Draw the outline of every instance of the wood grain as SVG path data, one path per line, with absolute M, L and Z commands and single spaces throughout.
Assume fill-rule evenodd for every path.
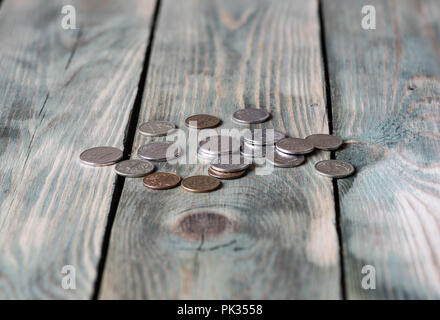
M 317 160 L 328 158 L 328 153 L 315 153 L 303 166 L 293 169 L 276 169 L 272 174 L 263 176 L 251 171 L 243 179 L 224 181 L 221 189 L 208 194 L 191 194 L 179 188 L 163 191 L 145 189 L 139 179 L 126 181 L 113 228 L 100 297 L 104 299 L 115 298 L 176 298 L 226 298 L 230 299 L 253 298 L 341 298 L 341 292 L 337 234 L 334 225 L 335 215 L 331 181 L 316 175 L 312 166 Z M 235 109 L 253 106 L 270 110 L 274 118 L 264 126 L 276 128 L 292 136 L 303 137 L 311 133 L 328 132 L 326 113 L 317 1 L 205 1 L 192 0 L 184 2 L 163 1 L 153 47 L 139 122 L 155 119 L 170 120 L 185 130 L 184 121 L 187 116 L 197 113 L 209 113 L 220 117 L 224 121 L 220 128 L 240 128 L 230 120 Z M 158 169 L 177 173 L 184 177 L 197 174 L 207 174 L 207 166 L 165 164 Z M 137 134 L 132 154 L 149 139 Z
M 348 299 L 379 299 L 440 298 L 440 175 L 440 23 L 440 2 L 433 0 L 429 1 L 368 1 L 376 7 L 377 30 L 362 30 L 361 25 L 363 1 L 335 1 L 324 1 L 324 15 L 329 66 L 334 128 L 335 133 L 350 141 L 346 149 L 337 153 L 337 158 L 352 162 L 357 167 L 357 174 L 352 178 L 339 181 L 343 247 Z M 376 290 L 364 290 L 361 285 L 363 265 L 373 265 L 376 271 Z
M 107 1 L 73 0 L 68 2 L 15 0 L 3 2 L 0 12 L 0 95 L 1 99 L 0 128 L 0 264 L 0 298 L 29 299 L 64 298 L 85 299 L 91 297 L 105 227 L 114 188 L 115 176 L 112 167 L 96 169 L 79 165 L 79 155 L 84 149 L 95 146 L 106 145 L 123 148 L 124 133 L 136 93 L 149 32 L 149 23 L 154 4 L 153 0 Z M 78 30 L 65 30 L 61 26 L 63 4 L 72 4 L 76 9 Z M 61 285 L 63 276 L 61 272 L 63 265 L 72 265 L 76 270 L 76 290 L 64 290 Z

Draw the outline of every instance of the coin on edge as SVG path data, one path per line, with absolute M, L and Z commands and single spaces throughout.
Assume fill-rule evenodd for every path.
M 185 123 L 188 127 L 198 129 L 212 128 L 218 126 L 221 122 L 220 118 L 211 115 L 205 114 L 196 114 L 186 118 Z
M 209 192 L 214 190 L 220 187 L 221 183 L 218 179 L 211 176 L 203 175 L 196 175 L 198 176 L 193 176 L 183 179 L 181 186 L 187 191 L 197 193 Z
M 115 166 L 115 170 L 117 174 L 123 176 L 133 178 L 142 177 L 152 172 L 156 168 L 153 164 L 146 160 L 130 159 L 132 160 L 127 160 L 120 162 Z
M 229 172 L 227 173 L 242 171 L 248 168 L 250 164 L 248 160 L 243 157 L 239 154 L 225 154 L 227 155 L 222 155 L 215 159 L 211 163 L 211 168 L 216 171 L 225 172 Z
M 107 166 L 112 165 L 121 160 L 123 156 L 123 152 L 119 149 L 112 147 L 105 146 L 96 147 L 92 148 L 86 150 L 80 154 L 80 160 L 83 164 L 91 166 Z
M 261 109 L 251 108 L 244 108 L 246 109 L 241 109 L 236 111 L 233 115 L 233 120 L 238 123 L 241 124 L 245 124 L 260 123 L 264 122 L 270 118 L 270 113 L 265 110 Z
M 315 163 L 315 168 L 319 174 L 327 177 L 334 178 L 344 178 L 349 176 L 354 173 L 355 169 L 353 165 L 347 162 L 340 160 L 323 160 Z
M 181 148 L 177 145 L 171 142 L 152 142 L 141 146 L 138 150 L 138 156 L 144 159 L 154 161 L 164 161 L 168 160 L 167 155 L 173 155 L 168 159 L 170 160 L 174 159 L 180 156 L 181 152 Z M 173 150 L 169 151 L 168 152 L 169 148 L 176 148 Z
M 139 127 L 139 131 L 142 135 L 151 136 L 163 136 L 167 135 L 169 131 L 175 129 L 176 127 L 172 122 L 166 121 L 153 120 L 141 124 Z
M 314 150 L 314 146 L 311 142 L 304 139 L 298 138 L 289 138 L 291 137 L 282 139 L 276 143 L 276 149 L 284 153 L 298 155 L 306 154 L 310 153 Z
M 177 175 L 172 173 L 162 172 L 157 172 L 148 175 L 144 177 L 143 182 L 144 186 L 148 188 L 153 189 L 160 190 L 173 188 L 179 184 L 181 180 L 181 177 Z
M 267 161 L 277 167 L 281 167 L 288 168 L 299 166 L 305 162 L 305 157 L 302 155 L 296 155 L 284 154 L 274 149 L 267 153 L 266 157 Z
M 323 150 L 330 151 L 338 149 L 343 143 L 343 140 L 339 137 L 327 134 L 313 134 L 309 136 L 305 138 L 305 139 L 309 141 L 313 144 L 315 148 Z
M 245 174 L 247 170 L 246 169 L 241 171 L 229 172 L 223 172 L 217 171 L 210 167 L 209 169 L 208 167 L 208 174 L 213 177 L 220 179 L 235 179 L 241 177 Z

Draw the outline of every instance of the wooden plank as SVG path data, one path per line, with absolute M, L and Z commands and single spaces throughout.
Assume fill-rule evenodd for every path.
M 273 174 L 264 176 L 251 172 L 242 179 L 224 182 L 221 189 L 209 194 L 191 194 L 179 188 L 165 191 L 146 190 L 139 179 L 126 181 L 114 224 L 100 298 L 206 298 L 341 298 L 337 233 L 334 224 L 335 215 L 331 182 L 316 175 L 312 167 L 314 162 L 329 155 L 317 152 L 305 165 L 294 169 L 276 169 Z M 317 1 L 206 1 L 192 0 L 183 2 L 162 1 L 139 122 L 151 119 L 171 120 L 184 129 L 184 119 L 191 114 L 203 112 L 220 116 L 223 121 L 221 128 L 240 128 L 231 121 L 233 111 L 253 104 L 272 112 L 273 120 L 264 125 L 284 131 L 293 136 L 305 136 L 313 132 L 328 132 L 325 103 Z M 207 165 L 168 165 L 158 168 L 177 173 L 184 177 L 196 174 L 207 174 Z M 132 153 L 149 139 L 137 135 Z
M 61 27 L 63 1 L 42 1 L 15 0 L 3 2 L 0 14 L 0 62 L 1 66 L 0 87 L 1 106 L 0 121 L 0 239 L 2 253 L 0 257 L 0 298 L 40 299 L 51 298 L 70 298 L 83 299 L 91 297 L 105 228 L 114 189 L 115 175 L 112 167 L 93 169 L 80 165 L 78 158 L 83 149 L 99 145 L 108 145 L 123 148 L 123 138 L 136 93 L 149 33 L 149 23 L 154 4 L 152 0 L 133 0 L 121 2 L 74 0 L 68 2 L 76 8 L 77 30 L 66 30 Z M 66 265 L 72 265 L 76 271 L 76 290 L 63 290 L 61 269 Z
M 346 149 L 337 153 L 337 158 L 351 161 L 357 168 L 357 175 L 352 178 L 339 181 L 340 201 L 345 268 L 348 298 L 387 299 L 440 298 L 440 252 L 438 248 L 440 244 L 440 159 L 439 155 L 440 141 L 439 112 L 440 108 L 440 3 L 436 1 L 368 1 L 376 8 L 377 30 L 367 30 L 361 29 L 361 10 L 365 1 L 324 1 L 324 15 L 329 63 L 334 129 L 335 133 L 350 141 Z M 376 290 L 364 290 L 360 283 L 365 274 L 360 273 L 364 265 L 374 265 L 376 273 Z

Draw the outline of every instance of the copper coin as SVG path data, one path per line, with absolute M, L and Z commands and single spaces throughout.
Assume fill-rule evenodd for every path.
M 188 127 L 198 129 L 212 128 L 217 126 L 220 124 L 221 120 L 217 117 L 211 115 L 205 114 L 196 114 L 198 115 L 193 115 L 189 117 L 185 120 L 185 123 Z
M 216 178 L 210 176 L 204 175 L 196 175 L 198 176 L 193 176 L 183 179 L 182 183 L 182 187 L 186 190 L 190 192 L 198 193 L 209 192 L 214 190 L 218 188 L 221 184 L 221 182 Z
M 334 178 L 344 178 L 354 173 L 355 169 L 352 164 L 341 160 L 324 160 L 316 163 L 315 168 L 319 174 L 327 177 Z
M 181 180 L 181 177 L 177 175 L 172 173 L 162 172 L 157 172 L 146 176 L 143 180 L 143 182 L 144 186 L 151 189 L 155 189 L 159 190 L 164 189 L 169 189 L 174 187 L 178 185 Z
M 327 134 L 314 134 L 304 138 L 307 140 L 311 142 L 314 146 L 314 147 L 318 149 L 330 151 L 338 149 L 343 143 L 343 140 L 339 137 Z
M 245 174 L 247 170 L 246 169 L 241 171 L 231 172 L 223 172 L 217 171 L 210 167 L 209 169 L 208 167 L 208 174 L 213 177 L 220 179 L 235 179 L 241 177 Z
M 122 151 L 118 149 L 113 147 L 102 146 L 100 147 L 96 147 L 86 150 L 80 154 L 80 161 L 84 164 L 91 166 L 108 166 L 114 164 L 122 159 L 123 155 Z
M 298 155 L 306 154 L 311 153 L 314 149 L 314 148 L 313 144 L 309 141 L 304 139 L 296 138 L 289 138 L 291 137 L 282 139 L 276 143 L 276 149 L 284 153 Z

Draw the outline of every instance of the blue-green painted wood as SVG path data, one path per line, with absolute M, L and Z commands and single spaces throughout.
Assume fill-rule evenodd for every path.
M 407 0 L 381 1 L 377 0 L 363 1 L 344 0 L 340 1 L 323 1 L 330 76 L 334 132 L 349 141 L 346 148 L 336 154 L 338 159 L 348 160 L 356 166 L 357 174 L 351 178 L 338 181 L 339 191 L 345 273 L 348 298 L 385 299 L 426 298 L 440 298 L 440 82 L 440 2 L 435 0 L 417 1 Z M 361 28 L 362 8 L 366 4 L 375 6 L 377 21 L 376 30 L 365 30 Z M 376 273 L 376 290 L 366 290 L 361 286 L 362 268 L 366 265 L 374 265 Z
M 92 295 L 105 227 L 114 189 L 115 175 L 112 167 L 93 169 L 81 166 L 77 158 L 84 149 L 99 145 L 108 145 L 123 148 L 124 133 L 135 97 L 149 32 L 149 24 L 154 4 L 152 0 L 109 1 L 74 0 L 70 1 L 5 0 L 0 11 L 0 250 L 0 299 L 30 299 L 69 298 L 86 299 Z M 78 30 L 66 30 L 61 27 L 63 4 L 74 5 Z M 76 290 L 62 289 L 63 265 L 72 265 L 76 271 Z

